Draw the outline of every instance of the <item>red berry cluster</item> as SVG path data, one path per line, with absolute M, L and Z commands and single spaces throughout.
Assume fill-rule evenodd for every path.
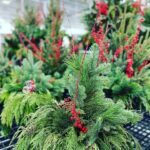
M 42 46 L 40 47 L 36 45 L 33 41 L 34 41 L 34 40 L 33 36 L 31 40 L 26 37 L 23 33 L 20 33 L 20 40 L 22 45 L 24 46 L 24 44 L 23 40 L 25 41 L 31 46 L 32 50 L 33 56 L 42 61 L 45 62 L 47 61 L 44 54 L 43 48 Z M 61 52 L 62 42 L 63 44 L 62 38 L 59 38 L 58 36 L 58 40 L 54 41 L 51 44 L 47 38 L 45 41 L 40 40 L 42 41 L 40 42 L 44 42 L 48 44 L 50 45 L 48 46 L 51 46 L 52 51 L 53 51 L 51 55 L 49 55 L 50 60 L 51 59 L 54 58 L 57 62 L 60 58 L 61 56 Z M 28 47 L 26 47 L 27 49 L 28 51 Z
M 81 45 L 77 44 L 73 46 L 70 53 L 72 54 L 77 53 L 79 52 L 79 48 L 80 46 Z
M 81 121 L 79 117 L 80 112 L 78 111 L 77 113 L 76 109 L 75 104 L 72 108 L 71 113 L 72 116 L 70 118 L 71 121 L 76 121 L 74 123 L 74 127 L 78 128 L 81 132 L 86 133 L 88 130 Z
M 132 78 L 134 74 L 133 63 L 134 63 L 133 60 L 133 52 L 131 51 L 127 53 L 127 62 L 126 71 L 126 75 L 129 77 L 127 78 Z
M 52 43 L 52 49 L 54 53 L 53 55 L 55 56 L 51 56 L 50 54 L 51 57 L 56 59 L 58 61 L 60 59 L 61 55 L 61 51 L 62 43 L 63 43 L 61 38 L 57 38 L 59 39 L 57 41 Z
M 115 51 L 114 56 L 112 61 L 114 62 L 115 58 L 116 58 L 121 54 L 123 50 L 126 50 L 127 58 L 126 74 L 129 78 L 133 77 L 134 73 L 133 65 L 134 63 L 133 57 L 134 55 L 134 51 L 135 47 L 139 40 L 140 28 L 141 23 L 145 20 L 142 18 L 141 18 L 138 23 L 138 26 L 137 31 L 135 35 L 136 36 L 133 36 L 131 43 L 121 48 L 119 48 Z M 127 37 L 125 37 L 125 41 L 128 41 L 129 38 Z M 145 65 L 146 65 L 146 63 L 142 64 Z M 142 67 L 141 65 L 140 69 Z
M 31 47 L 32 48 L 32 52 L 34 56 L 35 57 L 40 60 L 44 62 L 46 61 L 42 56 L 43 52 L 42 48 L 40 48 L 36 45 L 34 41 L 34 37 L 33 36 L 31 40 L 26 37 L 24 33 L 20 33 L 20 38 L 19 36 L 21 44 L 24 46 L 25 46 L 25 47 L 28 51 L 28 46 L 27 48 L 24 44 L 24 41 L 28 43 Z
M 98 11 L 98 13 L 106 16 L 108 13 L 108 4 L 104 2 L 97 2 L 96 4 L 96 8 Z
M 131 44 L 124 47 L 124 48 L 127 52 L 127 63 L 126 70 L 126 74 L 129 78 L 133 77 L 134 73 L 133 65 L 134 63 L 133 59 L 134 53 L 134 51 L 135 47 L 139 40 L 140 28 L 141 23 L 144 21 L 142 17 L 139 21 L 137 31 L 131 42 Z
M 95 28 L 92 29 L 92 36 L 94 40 L 98 45 L 99 49 L 98 64 L 101 62 L 107 62 L 107 58 L 105 57 L 105 53 L 109 52 L 108 51 L 109 43 L 105 41 L 105 35 L 103 29 L 103 28 L 104 27 L 100 26 L 98 31 L 97 32 Z
M 118 58 L 121 53 L 123 52 L 124 48 L 125 47 L 121 47 L 117 48 L 115 52 L 113 57 L 112 62 L 114 62 L 116 58 Z M 125 41 L 128 41 L 129 37 L 127 35 L 125 38 Z M 130 46 L 125 46 L 128 47 Z
M 150 63 L 150 61 L 146 60 L 142 63 L 142 65 L 138 67 L 138 71 L 141 71 L 144 67 Z
M 132 2 L 132 7 L 137 10 L 137 12 L 141 14 L 142 15 L 144 15 L 144 12 L 141 7 L 141 0 L 136 0 L 133 4 Z
M 121 53 L 122 53 L 123 49 L 124 48 L 119 47 L 121 48 L 117 48 L 114 54 L 114 56 L 112 60 L 113 63 L 117 57 L 118 58 Z
M 23 89 L 23 92 L 26 93 L 31 93 L 35 91 L 36 86 L 34 80 L 30 80 L 25 83 L 26 84 Z
M 74 101 L 73 102 L 69 96 L 68 98 L 66 98 L 64 99 L 64 103 L 58 106 L 62 106 L 60 107 L 63 108 L 67 110 L 71 113 L 70 121 L 74 121 L 74 122 L 73 126 L 80 130 L 81 132 L 86 133 L 88 130 L 84 125 L 81 120 L 79 116 L 80 112 L 78 111 L 76 111 L 76 105 Z

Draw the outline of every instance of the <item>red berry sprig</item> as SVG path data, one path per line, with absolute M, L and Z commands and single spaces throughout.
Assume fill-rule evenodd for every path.
M 106 16 L 108 13 L 108 4 L 104 2 L 97 2 L 96 4 L 96 8 L 98 11 L 98 13 Z
M 86 133 L 88 130 L 81 121 L 79 116 L 80 112 L 78 111 L 76 111 L 75 104 L 72 108 L 71 113 L 72 116 L 70 118 L 71 121 L 75 121 L 73 125 L 74 125 L 74 127 L 78 128 L 81 132 Z
M 98 31 L 96 31 L 95 26 L 92 31 L 92 36 L 94 40 L 97 44 L 99 48 L 99 52 L 97 65 L 99 65 L 100 62 L 107 62 L 107 58 L 105 56 L 106 52 L 107 54 L 108 52 L 109 43 L 105 41 L 105 35 L 103 29 L 103 28 L 104 27 L 100 26 Z
M 70 121 L 74 121 L 74 122 L 73 126 L 78 129 L 83 133 L 86 133 L 88 130 L 85 126 L 81 120 L 79 116 L 80 112 L 78 111 L 76 111 L 76 106 L 75 102 L 70 99 L 72 98 L 66 98 L 64 101 L 63 106 L 61 103 L 61 108 L 65 108 L 65 109 L 69 110 L 69 111 L 71 114 Z
M 35 91 L 36 87 L 34 80 L 30 80 L 26 82 L 24 87 L 23 90 L 24 93 L 31 93 Z

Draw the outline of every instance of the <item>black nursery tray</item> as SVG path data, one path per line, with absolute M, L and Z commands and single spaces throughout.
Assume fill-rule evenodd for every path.
M 14 146 L 15 145 L 11 145 L 10 143 L 11 139 L 9 138 L 5 138 L 2 136 L 0 136 L 0 150 L 12 150 Z
M 11 141 L 14 134 L 17 130 L 18 127 L 14 127 L 11 132 L 9 136 L 5 137 L 1 135 L 0 136 L 0 150 L 12 150 L 14 147 L 14 143 L 15 145 L 14 141 L 13 144 Z
M 132 125 L 127 125 L 126 128 L 135 138 L 137 138 L 142 147 L 143 150 L 150 150 L 150 114 L 146 113 L 145 112 L 143 119 L 135 125 L 131 126 Z

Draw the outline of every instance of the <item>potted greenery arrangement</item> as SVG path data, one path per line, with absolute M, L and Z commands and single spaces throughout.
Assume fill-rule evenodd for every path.
M 23 124 L 25 123 L 27 118 L 26 118 L 28 114 L 35 111 L 39 106 L 45 105 L 50 103 L 54 97 L 58 97 L 62 92 L 63 94 L 63 82 L 59 80 L 57 80 L 53 78 L 49 75 L 45 75 L 41 70 L 42 66 L 42 62 L 38 62 L 34 63 L 34 59 L 33 58 L 32 53 L 29 53 L 27 58 L 23 60 L 22 65 L 23 66 L 14 66 L 14 67 L 11 72 L 10 80 L 6 83 L 4 85 L 0 94 L 1 103 L 3 103 L 3 109 L 1 115 L 1 122 L 5 129 L 5 126 L 9 128 L 11 128 L 12 127 L 14 123 L 18 125 Z M 50 94 L 53 93 L 55 94 Z
M 114 99 L 118 100 L 122 99 L 126 105 L 127 108 L 131 109 L 131 108 L 149 111 L 150 110 L 149 95 L 149 56 L 149 51 L 150 47 L 146 44 L 150 42 L 149 37 L 149 31 L 144 38 L 140 36 L 143 21 L 145 20 L 140 16 L 136 19 L 134 15 L 130 15 L 130 21 L 128 17 L 125 17 L 121 20 L 120 24 L 115 32 L 111 33 L 111 38 L 108 37 L 107 34 L 110 30 L 108 28 L 104 33 L 105 27 L 104 29 L 101 22 L 99 26 L 100 27 L 94 26 L 91 34 L 96 44 L 97 42 L 98 56 L 97 65 L 103 65 L 107 68 L 107 72 L 103 73 L 102 71 L 100 74 L 102 78 L 102 81 L 106 87 L 104 90 L 107 96 Z M 132 23 L 136 21 L 136 24 Z M 140 109 L 143 107 L 144 105 L 144 109 Z M 128 24 L 125 23 L 128 22 Z M 109 87 L 106 86 L 109 85 Z
M 141 148 L 136 141 L 123 127 L 126 124 L 130 122 L 135 123 L 140 119 L 139 115 L 133 111 L 125 109 L 125 104 L 121 101 L 115 102 L 110 98 L 106 98 L 103 89 L 103 84 L 101 84 L 101 78 L 99 75 L 99 71 L 101 68 L 101 66 L 97 66 L 97 55 L 93 53 L 86 55 L 86 53 L 78 56 L 74 55 L 67 61 L 68 68 L 65 74 L 65 85 L 69 92 L 70 96 L 61 102 L 51 101 L 51 103 L 40 108 L 36 112 L 32 114 L 25 127 L 19 129 L 14 138 L 17 136 L 18 141 L 16 145 L 15 149 L 19 150 L 36 149 L 43 149 L 45 150 L 52 149 L 56 150 L 61 149 L 70 150 L 76 149 L 80 150 L 93 149 L 133 149 L 135 146 L 137 150 Z M 91 51 L 95 51 L 94 46 Z

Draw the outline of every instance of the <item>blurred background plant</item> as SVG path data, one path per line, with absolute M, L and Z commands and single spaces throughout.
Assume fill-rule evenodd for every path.
M 133 33 L 135 29 L 136 24 L 131 23 L 132 27 L 127 28 L 127 26 L 129 22 L 131 19 L 135 21 L 139 18 L 139 15 L 143 15 L 144 20 L 146 20 L 142 23 L 142 27 L 139 35 L 145 37 L 147 32 L 150 29 L 148 25 L 148 23 L 146 27 L 146 22 L 148 22 L 149 10 L 149 8 L 145 8 L 140 1 L 124 1 L 120 0 L 114 1 L 113 0 L 111 1 L 105 0 L 107 1 L 93 1 L 93 4 L 91 8 L 86 11 L 84 17 L 83 16 L 83 21 L 85 24 L 89 33 L 84 37 L 90 37 L 86 39 L 89 40 L 85 43 L 88 43 L 90 45 L 89 43 L 93 43 L 92 37 L 90 35 L 90 31 L 92 31 L 93 26 L 96 26 L 98 28 L 101 23 L 103 25 L 105 30 L 108 30 L 106 34 L 109 39 L 113 39 L 113 33 L 115 33 L 115 32 L 119 33 L 118 37 L 119 36 L 123 34 L 119 32 L 124 30 L 125 33 L 127 30 L 131 33 Z M 123 23 L 122 19 L 123 20 L 125 21 L 124 18 L 126 18 L 126 22 Z M 122 26 L 121 24 L 122 22 Z
M 128 13 L 128 2 L 125 6 L 125 9 L 123 13 L 123 16 L 119 22 L 119 24 L 115 23 L 115 27 L 111 27 L 110 30 L 114 29 L 113 33 L 109 31 L 109 27 L 106 27 L 103 23 L 103 18 L 99 20 L 99 24 L 93 27 L 91 35 L 98 46 L 96 51 L 99 51 L 97 55 L 98 55 L 97 65 L 102 64 L 106 64 L 108 70 L 104 73 L 102 72 L 99 74 L 103 76 L 101 82 L 104 82 L 105 86 L 110 85 L 105 90 L 107 96 L 116 100 L 122 99 L 128 108 L 129 109 L 138 109 L 146 111 L 150 111 L 149 94 L 148 90 L 149 76 L 150 70 L 149 72 L 150 48 L 148 43 L 150 42 L 149 37 L 149 31 L 147 31 L 145 35 L 141 36 L 143 25 L 144 19 L 142 10 L 135 15 L 134 13 Z M 98 17 L 102 17 L 100 13 Z M 106 8 L 106 13 L 108 10 Z
M 63 81 L 61 80 L 56 80 L 49 75 L 45 75 L 42 71 L 42 62 L 38 62 L 34 63 L 34 59 L 31 52 L 29 52 L 28 57 L 22 61 L 22 66 L 16 66 L 12 69 L 10 78 L 8 82 L 4 84 L 0 93 L 1 104 L 2 102 L 3 104 L 3 109 L 1 115 L 1 122 L 4 127 L 3 129 L 4 131 L 8 128 L 9 129 L 15 124 L 20 125 L 25 123 L 27 118 L 27 115 L 36 110 L 39 106 L 48 104 L 53 98 L 63 97 L 62 96 L 64 87 L 63 85 Z
M 41 38 L 42 39 L 43 39 L 46 33 L 44 32 L 47 32 L 43 29 L 40 29 L 40 28 L 36 20 L 36 13 L 37 13 L 35 9 L 28 7 L 26 7 L 24 16 L 22 17 L 18 17 L 18 18 L 14 20 L 15 29 L 12 34 L 12 35 L 5 38 L 5 42 L 3 46 L 4 48 L 4 52 L 9 58 L 10 59 L 14 59 L 19 61 L 25 57 L 26 55 L 26 53 L 22 46 L 20 42 L 20 33 L 24 33 L 33 43 L 39 44 Z M 28 43 L 27 43 L 24 45 L 28 46 Z
M 25 58 L 28 50 L 31 50 L 35 58 L 35 60 L 38 60 L 43 61 L 43 69 L 44 73 L 54 75 L 54 77 L 57 73 L 57 78 L 62 75 L 65 70 L 66 66 L 65 68 L 64 60 L 68 52 L 67 51 L 63 46 L 63 38 L 65 34 L 64 33 L 60 31 L 60 28 L 62 23 L 63 11 L 60 10 L 59 0 L 55 1 L 51 1 L 49 8 L 49 12 L 47 16 L 44 16 L 43 12 L 40 16 L 36 14 L 39 13 L 32 8 L 28 8 L 27 6 L 23 19 L 22 17 L 17 19 L 15 23 L 15 29 L 11 37 L 5 39 L 4 48 L 5 55 L 7 55 L 11 61 L 11 59 L 15 59 L 16 63 L 20 65 L 23 58 Z M 42 26 L 41 25 L 41 15 L 43 15 Z

